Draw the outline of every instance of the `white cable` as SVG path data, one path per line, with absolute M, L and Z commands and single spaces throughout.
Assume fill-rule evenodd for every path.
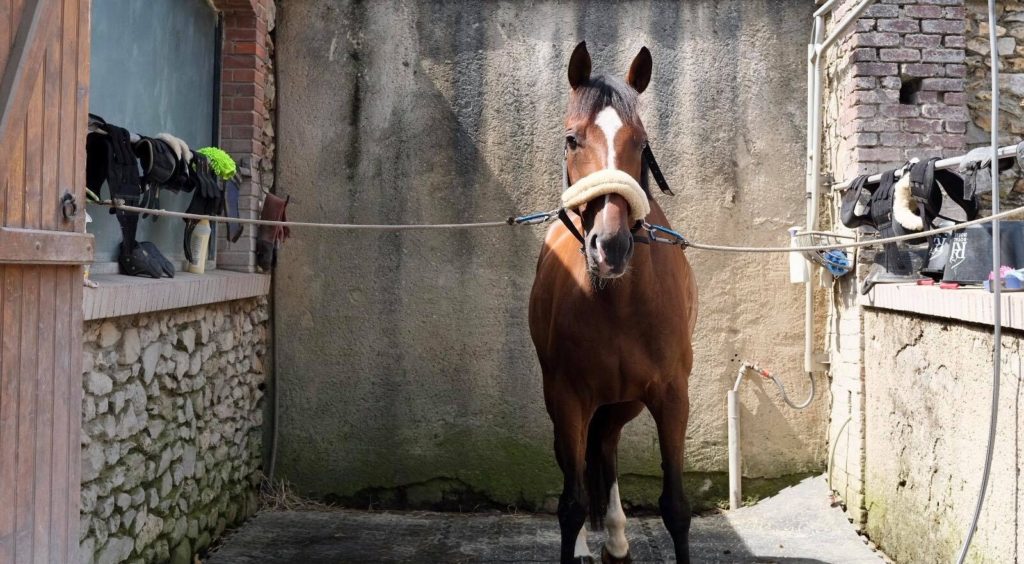
M 991 60 L 991 135 L 992 159 L 991 167 L 992 199 L 992 216 L 998 218 L 992 223 L 993 297 L 993 369 L 988 439 L 979 491 L 972 518 L 957 559 L 957 564 L 963 564 L 966 558 L 983 509 L 992 464 L 998 417 L 998 409 L 1001 369 L 1001 288 L 1002 282 L 999 272 L 1001 264 L 999 209 L 1000 202 L 998 155 L 999 92 L 998 84 L 999 60 L 994 0 L 988 0 L 988 17 Z

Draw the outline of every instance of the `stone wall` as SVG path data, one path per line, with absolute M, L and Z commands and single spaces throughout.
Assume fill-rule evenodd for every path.
M 82 434 L 81 553 L 83 561 L 110 564 L 126 561 L 192 563 L 192 554 L 204 548 L 228 526 L 256 510 L 255 486 L 261 462 L 262 395 L 267 337 L 268 303 L 264 297 L 185 309 L 90 322 L 85 325 L 83 419 Z
M 1000 145 L 1017 143 L 1024 139 L 1024 58 L 1024 3 L 1013 1 L 1002 1 L 997 4 L 997 31 L 1000 60 Z M 990 47 L 988 32 L 987 1 L 972 0 L 967 3 L 966 59 L 967 75 L 967 97 L 971 121 L 967 130 L 967 142 L 970 148 L 989 145 L 991 132 Z M 1006 207 L 1024 206 L 1024 175 L 1018 167 L 1002 172 L 1000 183 L 1001 203 Z M 979 189 L 990 191 L 982 194 L 984 215 L 988 213 L 991 196 L 989 182 L 985 179 L 979 181 Z
M 970 519 L 978 491 L 990 414 L 992 328 L 870 309 L 865 312 L 866 473 L 867 534 L 895 562 L 948 562 L 954 559 Z M 986 503 L 971 550 L 971 562 L 1018 562 L 1024 554 L 1024 535 L 1020 534 L 1024 517 L 1024 493 L 1019 476 L 1024 435 L 1022 370 L 1024 333 L 1004 330 L 1002 344 L 1002 385 L 996 446 Z

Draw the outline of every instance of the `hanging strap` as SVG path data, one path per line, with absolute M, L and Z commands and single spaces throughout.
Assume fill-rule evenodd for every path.
M 650 172 L 659 188 L 662 192 L 668 195 L 674 196 L 674 192 L 670 188 L 654 156 L 649 144 L 645 144 L 642 154 L 642 158 L 649 168 Z
M 897 233 L 897 229 L 892 217 L 895 189 L 895 170 L 890 170 L 883 173 L 878 187 L 872 195 L 870 204 L 871 208 L 871 218 L 878 231 L 881 238 L 893 237 L 903 233 Z M 909 257 L 899 251 L 896 243 L 892 242 L 883 245 L 885 255 L 884 266 L 889 274 L 903 275 L 912 272 Z

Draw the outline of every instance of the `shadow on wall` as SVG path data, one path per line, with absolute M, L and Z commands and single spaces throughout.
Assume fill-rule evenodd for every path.
M 642 111 L 662 166 L 683 194 L 672 200 L 660 199 L 671 219 L 710 240 L 756 240 L 764 228 L 780 229 L 799 219 L 802 193 L 786 198 L 763 188 L 802 185 L 803 95 L 792 87 L 800 83 L 807 6 L 802 2 L 588 3 L 354 2 L 291 0 L 281 5 L 277 30 L 279 186 L 293 197 L 296 219 L 366 223 L 425 223 L 489 221 L 515 213 L 551 209 L 558 200 L 567 57 L 579 34 L 591 39 L 597 72 L 624 72 L 641 44 L 653 47 L 656 73 Z M 380 234 L 304 231 L 288 242 L 277 273 L 275 297 L 280 413 L 279 472 L 305 493 L 342 499 L 392 498 L 411 505 L 447 502 L 446 491 L 472 491 L 499 505 L 543 508 L 561 489 L 536 362 L 526 323 L 527 300 L 543 231 L 510 229 Z M 693 254 L 702 289 L 692 401 L 688 468 L 724 484 L 725 456 L 724 398 L 737 366 L 723 361 L 742 351 L 760 359 L 777 358 L 772 369 L 799 377 L 801 293 L 790 288 L 764 293 L 764 279 L 786 279 L 787 262 L 750 264 Z M 820 469 L 824 452 L 821 428 L 824 407 L 797 415 L 781 411 L 775 393 L 750 387 L 744 400 L 750 416 L 749 475 L 777 477 Z M 621 456 L 623 471 L 656 479 L 661 466 L 653 426 L 646 414 L 627 428 Z M 772 324 L 772 333 L 747 330 Z

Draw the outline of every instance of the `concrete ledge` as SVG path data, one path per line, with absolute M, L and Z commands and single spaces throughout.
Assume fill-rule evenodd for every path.
M 181 308 L 266 295 L 270 289 L 270 275 L 222 271 L 218 270 L 199 275 L 182 272 L 178 272 L 173 279 L 156 279 L 104 274 L 91 275 L 91 279 L 99 284 L 98 288 L 85 288 L 83 308 L 85 320 L 99 319 Z
M 944 290 L 936 286 L 919 286 L 912 284 L 881 284 L 874 287 L 868 295 L 859 296 L 858 301 L 860 305 L 882 309 L 907 312 L 973 323 L 991 325 L 993 309 L 992 295 L 981 288 Z M 1005 328 L 1024 330 L 1024 292 L 1002 293 L 1002 323 Z

